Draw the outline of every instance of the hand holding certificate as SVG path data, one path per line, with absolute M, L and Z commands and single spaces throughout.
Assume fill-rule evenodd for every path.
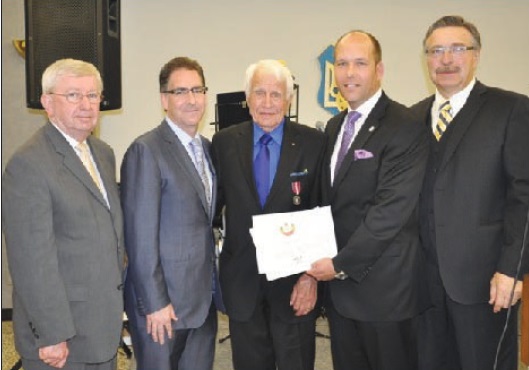
M 256 247 L 257 260 L 259 273 L 266 274 L 269 281 L 310 270 L 312 262 L 325 257 L 334 257 L 337 252 L 333 220 L 329 206 L 302 211 L 286 213 L 279 213 L 253 216 L 253 227 L 250 232 Z

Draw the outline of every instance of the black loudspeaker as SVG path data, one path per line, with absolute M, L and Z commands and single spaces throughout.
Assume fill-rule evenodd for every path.
M 43 109 L 39 99 L 42 93 L 41 78 L 45 69 L 56 60 L 66 58 L 80 59 L 91 63 L 97 67 L 101 74 L 104 86 L 103 99 L 100 106 L 101 110 L 111 110 L 121 108 L 121 48 L 120 25 L 120 0 L 25 0 L 26 60 L 26 86 L 27 108 Z
M 252 119 L 246 101 L 245 91 L 241 91 L 239 92 L 234 92 L 217 94 L 216 115 L 216 119 L 218 126 L 218 130 L 223 129 L 235 124 L 250 120 Z

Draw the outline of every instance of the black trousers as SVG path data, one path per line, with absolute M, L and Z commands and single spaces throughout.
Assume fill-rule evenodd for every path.
M 508 319 L 507 310 L 503 309 L 498 313 L 493 313 L 493 307 L 487 303 L 464 305 L 454 301 L 448 296 L 445 290 L 437 266 L 429 263 L 428 278 L 431 298 L 433 306 L 424 313 L 419 319 L 419 370 L 493 370 L 497 350 L 502 332 L 508 320 L 507 330 L 499 350 L 497 370 L 514 370 L 518 369 L 517 320 L 518 304 L 512 308 Z
M 411 319 L 395 322 L 365 322 L 352 319 L 343 316 L 334 309 L 332 303 L 328 303 L 325 307 L 329 324 L 331 340 L 331 349 L 333 360 L 334 370 L 417 370 L 416 319 Z
M 244 322 L 240 322 L 230 319 L 229 324 L 232 349 L 233 368 L 236 370 L 313 370 L 315 355 L 315 319 L 293 323 L 286 322 L 272 313 L 264 297 L 258 304 L 250 320 Z

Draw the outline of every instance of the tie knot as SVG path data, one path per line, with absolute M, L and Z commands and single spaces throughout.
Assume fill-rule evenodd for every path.
M 360 118 L 361 115 L 362 114 L 356 111 L 352 111 L 348 113 L 344 129 L 346 133 L 347 132 L 353 132 L 354 130 L 354 126 L 357 120 Z
M 201 143 L 199 138 L 197 137 L 196 137 L 191 140 L 191 145 L 196 147 L 200 147 Z
M 361 113 L 360 113 L 356 111 L 352 111 L 348 113 L 347 118 L 347 124 L 353 124 L 361 117 Z
M 266 146 L 272 141 L 272 137 L 268 134 L 263 134 L 259 140 L 259 143 L 265 146 Z
M 89 153 L 88 143 L 87 145 L 86 141 L 84 141 L 82 142 L 77 144 L 76 148 L 82 153 Z
M 446 111 L 444 112 L 449 111 L 447 112 L 451 111 L 452 108 L 449 100 L 445 101 L 442 105 L 441 103 L 440 110 L 442 111 Z

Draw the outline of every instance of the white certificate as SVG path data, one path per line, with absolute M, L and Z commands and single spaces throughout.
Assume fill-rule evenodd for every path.
M 253 227 L 250 232 L 256 247 L 256 251 L 259 273 L 266 275 L 269 281 L 294 274 L 300 273 L 310 269 L 312 263 L 319 259 L 326 257 L 334 257 L 337 252 L 333 221 L 330 207 L 326 206 L 297 212 L 268 214 L 253 216 Z

